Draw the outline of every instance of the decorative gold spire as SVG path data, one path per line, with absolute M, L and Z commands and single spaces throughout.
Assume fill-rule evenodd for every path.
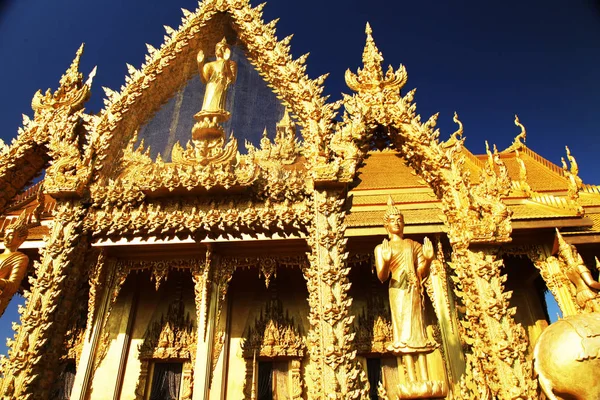
M 398 92 L 405 84 L 407 80 L 407 74 L 404 66 L 400 65 L 397 71 L 394 72 L 391 64 L 384 76 L 381 64 L 383 60 L 383 56 L 376 46 L 372 36 L 372 30 L 368 22 L 365 31 L 367 38 L 362 58 L 363 64 L 363 69 L 359 68 L 356 75 L 348 69 L 345 74 L 345 80 L 348 87 L 356 92 L 373 91 L 392 90 Z
M 62 76 L 60 80 L 60 84 L 61 88 L 71 88 L 72 86 L 80 84 L 83 78 L 83 74 L 79 70 L 80 61 L 84 50 L 84 43 L 82 43 L 78 49 L 74 58 L 70 66 L 67 70 Z

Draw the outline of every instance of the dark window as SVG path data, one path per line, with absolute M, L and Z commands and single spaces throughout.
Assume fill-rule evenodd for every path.
M 266 362 L 258 361 L 258 375 L 257 400 L 273 400 L 273 362 Z
M 75 361 L 69 360 L 66 365 L 65 368 L 61 374 L 58 379 L 59 385 L 57 394 L 56 398 L 59 400 L 67 400 L 70 398 L 72 389 L 74 384 L 76 373 L 76 366 Z
M 150 394 L 150 400 L 178 400 L 182 373 L 182 363 L 155 363 Z
M 379 400 L 378 391 L 378 385 L 381 380 L 381 359 L 377 358 L 367 358 L 367 370 L 370 387 L 369 395 L 370 399 L 375 400 Z

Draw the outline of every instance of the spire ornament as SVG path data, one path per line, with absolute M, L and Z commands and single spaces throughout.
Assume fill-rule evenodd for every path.
M 512 152 L 517 150 L 521 150 L 525 146 L 526 136 L 526 130 L 524 126 L 520 121 L 517 115 L 515 113 L 515 119 L 514 121 L 515 125 L 521 129 L 521 131 L 514 139 L 512 144 L 508 148 L 501 152 L 503 154 Z
M 375 120 L 383 118 L 386 120 L 392 117 L 384 118 L 388 114 L 385 105 L 394 104 L 400 100 L 400 89 L 407 83 L 407 73 L 405 67 L 401 64 L 396 72 L 390 64 L 384 75 L 381 64 L 383 60 L 383 56 L 376 46 L 372 36 L 372 30 L 368 22 L 365 31 L 367 36 L 365 46 L 362 57 L 363 64 L 363 68 L 358 68 L 356 75 L 348 69 L 345 74 L 345 80 L 348 87 L 357 93 L 369 103 L 373 103 L 377 109 L 370 110 L 380 117 Z

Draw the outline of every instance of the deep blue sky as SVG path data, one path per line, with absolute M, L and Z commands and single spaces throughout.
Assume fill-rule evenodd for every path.
M 418 110 L 425 118 L 438 111 L 444 140 L 455 129 L 451 115 L 456 110 L 464 124 L 468 148 L 475 152 L 484 152 L 484 139 L 496 143 L 500 149 L 507 147 L 519 131 L 513 124 L 514 113 L 518 114 L 528 130 L 528 145 L 543 156 L 558 164 L 567 144 L 579 162 L 585 183 L 600 183 L 596 173 L 600 140 L 597 119 L 600 115 L 600 2 L 596 0 L 412 1 L 271 0 L 265 8 L 265 21 L 280 17 L 278 37 L 296 34 L 291 43 L 294 57 L 309 52 L 308 72 L 311 77 L 332 73 L 325 83 L 327 92 L 334 101 L 347 91 L 343 78 L 344 70 L 359 68 L 365 39 L 364 22 L 371 22 L 374 37 L 388 64 L 406 66 L 409 78 L 406 88 L 417 88 Z M 88 111 L 96 112 L 102 107 L 103 85 L 116 90 L 124 83 L 127 62 L 139 68 L 146 52 L 145 42 L 159 48 L 164 36 L 163 25 L 178 27 L 182 14 L 179 8 L 196 9 L 195 1 L 57 0 L 0 0 L 0 137 L 8 142 L 15 136 L 23 113 L 31 115 L 31 98 L 37 89 L 55 88 L 81 42 L 87 43 L 81 69 L 87 74 L 96 64 L 98 68 L 92 99 L 88 104 Z M 8 314 L 0 322 L 0 329 L 9 324 Z

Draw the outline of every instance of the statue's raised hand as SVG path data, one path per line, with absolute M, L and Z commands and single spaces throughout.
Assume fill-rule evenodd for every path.
M 434 258 L 434 252 L 432 242 L 428 239 L 430 238 L 425 237 L 422 248 L 424 258 L 430 261 Z
M 381 254 L 383 261 L 387 263 L 391 260 L 392 253 L 392 249 L 390 244 L 388 240 L 384 239 L 381 245 Z
M 204 62 L 204 54 L 202 50 L 199 50 L 198 54 L 197 55 L 197 63 L 199 64 L 203 64 Z

